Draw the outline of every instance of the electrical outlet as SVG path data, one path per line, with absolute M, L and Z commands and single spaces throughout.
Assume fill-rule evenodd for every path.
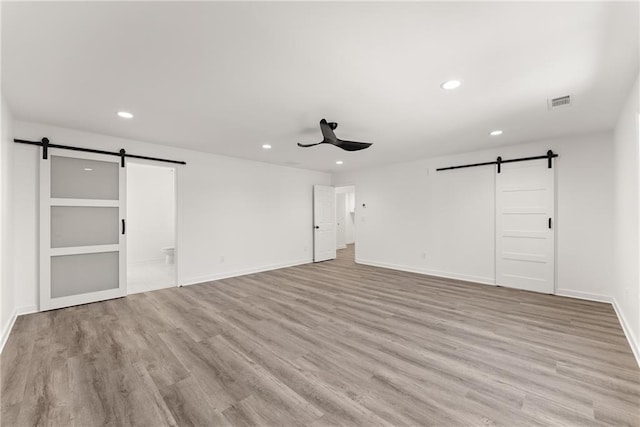
M 224 256 L 220 256 L 220 263 L 224 263 L 225 262 L 225 258 Z
M 422 253 L 422 259 L 425 260 L 427 259 L 427 253 L 428 252 L 424 251 Z

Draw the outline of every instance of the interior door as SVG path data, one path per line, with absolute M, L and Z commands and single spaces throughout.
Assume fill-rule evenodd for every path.
M 125 183 L 125 168 L 120 167 L 120 158 L 89 153 L 72 152 L 50 149 L 48 159 L 40 159 L 40 310 L 47 310 L 124 296 L 126 292 Z
M 555 209 L 555 163 L 550 169 L 547 160 L 530 161 L 501 164 L 501 173 L 496 175 L 496 284 L 516 288 L 545 293 L 554 293 L 555 273 L 554 215 Z
M 314 185 L 313 198 L 314 226 L 314 262 L 324 261 L 336 258 L 336 238 L 335 215 L 335 187 L 319 185 Z

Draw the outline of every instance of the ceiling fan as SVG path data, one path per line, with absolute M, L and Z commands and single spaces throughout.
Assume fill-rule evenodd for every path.
M 328 122 L 323 118 L 320 122 L 320 127 L 324 138 L 322 142 L 311 144 L 304 144 L 298 143 L 297 146 L 306 148 L 322 144 L 331 144 L 348 151 L 355 151 L 365 149 L 372 145 L 372 143 L 368 143 L 342 140 L 337 138 L 332 130 L 336 129 L 338 124 L 335 122 Z

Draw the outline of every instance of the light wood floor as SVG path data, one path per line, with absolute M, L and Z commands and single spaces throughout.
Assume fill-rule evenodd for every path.
M 353 264 L 351 248 L 340 252 L 338 260 L 261 273 L 204 284 L 132 295 L 126 298 L 19 317 L 1 357 L 1 425 L 6 426 L 56 425 L 69 426 L 258 425 L 262 426 L 325 425 L 429 425 L 446 426 L 469 425 L 640 425 L 640 374 L 611 305 L 428 277 Z

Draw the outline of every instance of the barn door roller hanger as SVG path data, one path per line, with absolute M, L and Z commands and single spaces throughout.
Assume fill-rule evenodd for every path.
M 548 150 L 546 155 L 539 156 L 510 159 L 505 160 L 499 156 L 495 161 L 479 163 L 462 165 L 446 167 L 436 169 L 436 171 L 441 171 L 457 169 L 489 165 L 497 165 L 497 173 L 501 173 L 501 165 L 505 163 L 510 163 L 543 159 L 548 159 L 548 168 L 552 168 L 552 159 L 558 157 L 558 154 L 552 152 L 552 150 Z
M 51 144 L 48 138 L 44 137 L 41 141 L 31 141 L 19 139 L 14 139 L 14 143 L 19 143 L 31 145 L 42 146 L 42 156 L 44 160 L 48 159 L 48 148 L 55 148 L 75 151 L 79 151 L 92 153 L 117 156 L 121 158 L 121 167 L 125 167 L 125 157 L 163 162 L 186 165 L 186 162 L 182 161 L 173 160 L 153 157 L 136 155 L 126 153 L 125 149 L 121 149 L 117 152 L 100 150 L 78 147 L 56 144 Z

